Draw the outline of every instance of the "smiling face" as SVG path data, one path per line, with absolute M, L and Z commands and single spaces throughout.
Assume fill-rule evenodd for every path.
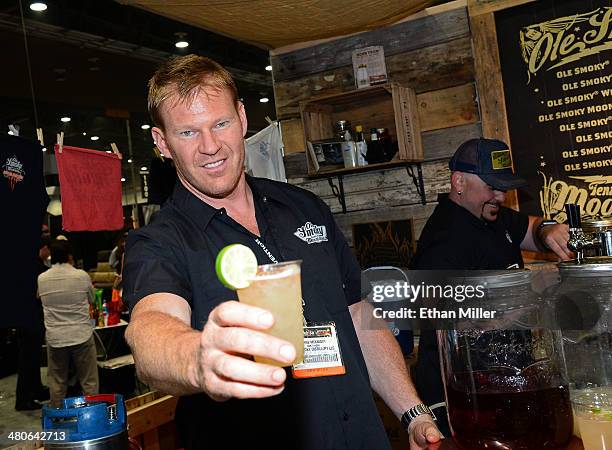
M 192 96 L 181 102 L 176 94 L 167 99 L 161 106 L 160 113 L 163 123 L 163 130 L 155 126 L 152 130 L 153 139 L 164 155 L 173 159 L 179 178 L 185 187 L 201 199 L 225 199 L 235 192 L 240 183 L 244 183 L 244 159 L 245 155 L 244 138 L 247 128 L 246 114 L 242 103 L 234 101 L 229 90 L 208 87 L 197 92 Z
M 501 205 L 504 201 L 506 195 L 504 191 L 496 190 L 483 181 L 478 175 L 468 173 L 454 172 L 452 182 L 453 189 L 455 193 L 462 192 L 460 196 L 455 195 L 454 200 L 477 217 L 489 221 L 495 221 Z

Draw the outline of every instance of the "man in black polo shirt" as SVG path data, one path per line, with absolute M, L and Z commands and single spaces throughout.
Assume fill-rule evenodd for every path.
M 133 311 L 126 337 L 133 351 L 139 376 L 157 389 L 181 396 L 175 418 L 185 448 L 252 448 L 261 446 L 272 449 L 389 449 L 389 443 L 372 397 L 370 383 L 410 431 L 411 449 L 421 449 L 440 438 L 434 422 L 416 395 L 398 346 L 388 329 L 372 331 L 360 329 L 360 318 L 369 312 L 361 299 L 359 267 L 326 205 L 313 194 L 287 184 L 244 176 L 246 114 L 229 73 L 215 62 L 196 55 L 174 58 L 160 67 L 149 83 L 149 109 L 156 125 L 151 132 L 160 151 L 175 162 L 178 178 L 173 194 L 148 225 L 128 236 L 124 274 L 124 295 Z M 295 359 L 295 348 L 287 342 L 261 332 L 272 326 L 274 317 L 265 310 L 236 302 L 236 293 L 221 285 L 214 271 L 215 257 L 222 248 L 236 242 L 252 248 L 260 264 L 301 259 L 304 314 L 307 323 L 330 322 L 335 323 L 345 375 L 296 379 L 282 368 L 255 362 L 249 356 L 256 355 L 286 363 Z
M 524 268 L 521 249 L 533 251 L 552 251 L 562 260 L 570 259 L 571 253 L 566 246 L 569 238 L 568 225 L 547 221 L 540 217 L 528 216 L 500 205 L 505 201 L 506 191 L 525 186 L 526 182 L 513 174 L 510 150 L 504 142 L 481 138 L 469 140 L 459 147 L 449 163 L 451 174 L 451 190 L 449 194 L 439 195 L 438 204 L 425 226 L 418 241 L 417 251 L 411 263 L 411 269 L 475 270 Z M 419 395 L 435 413 L 439 420 L 438 425 L 443 434 L 450 435 L 444 403 L 444 395 L 440 370 L 438 349 L 435 332 L 424 330 L 421 334 L 416 372 L 416 384 Z

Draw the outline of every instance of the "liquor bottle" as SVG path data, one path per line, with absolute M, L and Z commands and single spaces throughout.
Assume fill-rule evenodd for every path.
M 346 129 L 344 136 L 344 141 L 341 145 L 342 150 L 342 154 L 345 168 L 353 168 L 357 166 L 356 146 L 349 131 Z
M 385 157 L 384 161 L 391 161 L 398 151 L 399 149 L 397 141 L 393 141 L 390 134 L 388 128 L 378 129 L 379 134 L 379 138 L 383 143 L 384 153 Z
M 379 141 L 377 130 L 375 127 L 370 130 L 370 142 L 368 145 L 367 160 L 368 164 L 383 162 L 384 158 L 381 145 Z
M 382 161 L 386 162 L 390 160 L 389 156 L 390 150 L 390 138 L 388 132 L 386 128 L 377 128 L 378 139 L 381 147 L 382 157 Z
M 357 166 L 363 166 L 367 165 L 367 161 L 366 157 L 368 150 L 368 148 L 364 133 L 363 134 L 363 129 L 362 125 L 356 125 L 355 129 L 356 135 L 355 139 L 356 143 L 357 161 Z

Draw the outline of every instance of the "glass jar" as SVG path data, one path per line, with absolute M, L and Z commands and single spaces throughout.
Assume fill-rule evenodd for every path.
M 489 308 L 498 311 L 494 318 L 484 323 L 468 319 L 455 320 L 449 329 L 437 331 L 449 422 L 455 442 L 461 449 L 553 449 L 566 444 L 572 436 L 572 416 L 568 384 L 563 357 L 561 332 L 545 325 L 545 304 L 531 288 L 531 271 L 519 270 L 484 274 L 465 283 L 486 286 L 486 295 L 482 302 Z
M 563 343 L 568 372 L 569 380 L 573 389 L 579 390 L 612 385 L 612 257 L 587 257 L 580 265 L 573 261 L 559 263 L 559 273 L 562 281 L 554 291 L 551 300 L 555 306 L 555 317 L 563 335 Z

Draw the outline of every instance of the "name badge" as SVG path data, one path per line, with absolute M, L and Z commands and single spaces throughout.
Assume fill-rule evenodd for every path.
M 293 377 L 297 379 L 339 375 L 345 374 L 346 370 L 342 360 L 341 352 L 336 330 L 336 326 L 334 322 L 323 322 L 304 326 L 304 359 L 302 363 L 293 365 L 292 370 Z

